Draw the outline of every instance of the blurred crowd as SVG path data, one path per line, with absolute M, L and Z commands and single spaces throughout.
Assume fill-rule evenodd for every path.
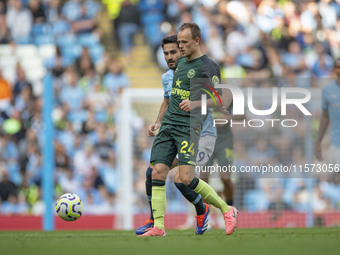
M 193 21 L 199 25 L 202 31 L 202 43 L 203 51 L 221 65 L 223 77 L 232 78 L 256 77 L 261 78 L 289 76 L 290 77 L 328 77 L 332 74 L 333 60 L 340 57 L 340 22 L 339 18 L 340 12 L 339 1 L 330 0 L 310 1 L 265 0 L 241 1 L 213 0 L 171 0 L 155 1 L 141 0 L 135 5 L 129 0 L 123 0 L 120 9 L 121 15 L 117 14 L 117 6 L 109 1 L 105 1 L 110 11 L 118 16 L 114 21 L 118 36 L 118 40 L 123 47 L 123 52 L 128 53 L 133 47 L 133 36 L 139 31 L 143 31 L 147 42 L 157 55 L 157 59 L 161 67 L 167 68 L 163 58 L 160 43 L 165 35 L 176 33 L 178 26 L 184 22 Z
M 55 134 L 56 138 L 54 142 L 56 198 L 64 192 L 76 192 L 83 200 L 89 213 L 112 213 L 116 210 L 114 201 L 119 179 L 116 163 L 116 114 L 113 106 L 120 92 L 130 85 L 129 78 L 124 74 L 121 64 L 106 52 L 100 40 L 102 35 L 98 25 L 98 17 L 102 7 L 98 2 L 90 0 L 73 0 L 64 2 L 57 0 L 46 1 L 32 0 L 27 1 L 12 0 L 1 2 L 1 24 L 7 32 L 3 34 L 0 47 L 4 47 L 0 57 L 0 108 L 1 112 L 0 119 L 1 126 L 0 141 L 0 214 L 25 213 L 42 214 L 44 209 L 41 192 L 42 164 L 43 127 L 42 110 L 43 100 L 41 90 L 37 89 L 43 80 L 38 81 L 27 78 L 32 69 L 23 65 L 23 57 L 32 61 L 38 59 L 43 62 L 43 68 L 52 74 L 54 97 L 52 117 L 55 124 Z M 16 62 L 12 68 L 14 76 L 9 75 L 7 63 Z M 44 58 L 41 49 L 52 50 L 50 57 Z
M 84 200 L 86 212 L 96 214 L 114 213 L 117 209 L 116 197 L 120 178 L 116 163 L 117 151 L 117 123 L 121 117 L 114 106 L 120 93 L 130 85 L 129 77 L 124 73 L 122 64 L 105 51 L 100 39 L 102 35 L 97 22 L 101 11 L 108 11 L 113 21 L 113 37 L 117 42 L 125 64 L 133 62 L 134 36 L 142 32 L 146 42 L 152 50 L 154 59 L 162 69 L 167 69 L 159 45 L 165 35 L 174 34 L 181 23 L 194 20 L 202 29 L 202 50 L 220 64 L 223 78 L 270 78 L 274 77 L 303 78 L 324 78 L 333 76 L 333 60 L 340 57 L 340 1 L 321 0 L 317 1 L 283 1 L 169 0 L 112 1 L 74 0 L 65 1 L 55 0 L 5 0 L 0 2 L 0 44 L 11 46 L 14 50 L 21 45 L 32 44 L 39 47 L 46 44 L 55 44 L 55 54 L 44 61 L 44 67 L 52 73 L 55 102 L 52 116 L 56 127 L 56 137 L 54 144 L 56 167 L 55 172 L 56 196 L 66 192 L 75 192 Z M 18 62 L 14 67 L 15 78 L 12 82 L 0 71 L 0 123 L 2 127 L 0 134 L 0 214 L 42 214 L 44 209 L 41 192 L 42 149 L 42 95 L 35 89 L 36 84 L 28 79 L 26 69 Z M 309 209 L 308 183 L 306 179 L 259 179 L 252 176 L 233 176 L 236 188 L 235 197 L 236 207 L 253 212 L 271 209 L 286 209 L 305 211 Z M 294 129 L 294 133 L 279 132 L 271 135 L 272 139 L 261 138 L 264 134 L 252 134 L 247 131 L 235 131 L 235 166 L 257 164 L 259 160 L 276 164 L 286 164 L 294 162 L 305 162 L 305 130 Z M 134 126 L 134 193 L 135 213 L 148 211 L 144 182 L 152 141 L 146 134 L 148 124 L 139 119 Z M 340 181 L 335 178 L 321 178 L 313 180 L 313 210 L 319 212 L 340 208 Z M 169 206 L 169 212 L 186 212 L 186 203 L 171 183 L 174 176 L 170 175 L 167 186 Z M 300 86 L 318 87 L 318 83 L 307 82 Z M 316 114 L 312 124 L 315 132 L 318 125 Z M 253 86 L 262 87 L 261 82 Z

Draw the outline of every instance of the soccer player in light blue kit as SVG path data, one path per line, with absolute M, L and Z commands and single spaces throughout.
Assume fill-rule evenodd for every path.
M 148 135 L 153 137 L 155 136 L 154 131 L 159 129 L 164 115 L 166 112 L 168 107 L 172 89 L 173 78 L 177 65 L 177 60 L 181 57 L 177 41 L 177 35 L 165 37 L 162 42 L 162 46 L 165 59 L 170 69 L 162 75 L 162 83 L 164 91 L 164 100 L 160 108 L 156 122 L 148 128 Z M 202 235 L 207 230 L 208 222 L 208 216 L 210 211 L 210 207 L 208 204 L 204 203 L 201 196 L 185 185 L 180 180 L 178 172 L 175 177 L 175 185 L 187 200 L 195 206 L 197 216 L 196 217 L 197 221 L 195 233 L 198 235 Z M 208 161 L 213 152 L 217 135 L 216 133 L 216 129 L 213 125 L 213 118 L 211 110 L 210 108 L 206 120 L 203 125 L 199 143 L 200 158 L 196 161 L 198 166 L 203 165 Z M 153 227 L 154 223 L 151 202 L 152 194 L 152 166 L 150 165 L 146 172 L 146 192 L 150 207 L 150 218 L 141 226 L 136 230 L 136 235 L 143 235 L 148 229 Z M 171 168 L 173 168 L 178 165 L 178 160 L 176 157 Z
M 331 131 L 330 138 L 331 146 L 329 150 L 331 163 L 336 164 L 340 164 L 340 58 L 335 60 L 334 64 L 334 68 L 336 76 L 336 80 L 322 89 L 322 113 L 320 121 L 320 126 L 316 143 L 315 148 L 315 155 L 318 160 L 323 160 L 322 150 L 321 143 L 325 133 L 330 123 L 331 125 Z

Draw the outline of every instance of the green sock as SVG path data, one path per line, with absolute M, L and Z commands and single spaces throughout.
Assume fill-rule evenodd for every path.
M 230 209 L 230 208 L 213 189 L 210 185 L 203 181 L 204 180 L 199 179 L 197 186 L 194 189 L 195 192 L 200 194 L 207 202 L 211 204 L 217 208 L 219 208 L 222 213 L 228 212 Z
M 164 229 L 164 218 L 166 206 L 166 196 L 165 185 L 161 185 L 163 186 L 152 186 L 152 197 L 151 201 L 152 205 L 152 209 L 154 220 L 154 227 L 158 227 L 160 229 Z

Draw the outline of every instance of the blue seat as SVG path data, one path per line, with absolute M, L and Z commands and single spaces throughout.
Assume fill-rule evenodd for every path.
M 44 62 L 44 67 L 48 69 L 50 69 L 54 67 L 56 59 L 55 57 L 47 59 Z M 64 67 L 67 67 L 73 64 L 74 60 L 72 56 L 72 58 L 63 57 L 62 59 L 62 63 L 60 64 Z
M 81 55 L 82 47 L 80 45 L 76 44 L 68 44 L 70 45 L 66 45 L 62 47 L 61 48 L 61 52 L 64 58 L 65 57 L 67 59 L 71 59 L 72 61 L 72 62 L 76 59 Z
M 95 34 L 87 33 L 89 34 L 82 34 L 78 36 L 78 43 L 83 46 L 89 47 L 94 46 L 98 44 L 99 44 L 99 37 Z
M 90 47 L 90 56 L 93 62 L 95 63 L 103 56 L 104 52 L 104 48 L 101 44 L 97 43 L 99 44 L 96 44 Z
M 101 4 L 96 1 L 85 1 L 86 11 L 86 15 L 91 18 L 95 18 L 97 16 L 101 9 Z
M 165 6 L 164 1 L 160 0 L 153 1 L 145 0 L 140 0 L 138 6 L 140 11 L 144 12 L 153 11 L 160 11 L 160 12 L 164 10 Z
M 9 175 L 9 179 L 17 185 L 21 185 L 22 181 L 22 176 L 20 172 L 20 168 L 18 164 L 15 162 L 13 163 L 8 163 L 7 166 Z
M 164 19 L 164 15 L 162 13 L 158 12 L 150 12 L 152 13 L 147 13 L 143 15 L 142 16 L 141 20 L 144 27 L 148 26 L 149 25 L 161 23 Z
M 250 190 L 248 191 L 247 191 L 244 197 L 244 205 L 247 211 L 252 212 L 256 212 L 260 211 L 265 210 L 268 208 L 269 202 L 264 192 L 260 190 Z
M 15 41 L 17 44 L 31 44 L 32 40 L 33 39 L 29 36 L 25 37 L 16 38 Z
M 65 33 L 66 34 L 71 31 L 71 27 L 69 23 L 64 20 L 60 19 L 53 23 L 51 29 L 51 33 L 55 36 L 65 36 Z M 67 34 L 66 36 L 67 37 Z
M 39 24 L 34 24 L 31 29 L 31 35 L 34 37 L 40 35 L 50 34 L 51 30 L 51 28 L 48 24 L 44 23 L 37 23 Z
M 151 12 L 153 13 L 148 13 L 143 15 L 141 20 L 144 27 L 144 32 L 145 36 L 147 39 L 149 44 L 155 47 L 160 44 L 161 41 L 163 37 L 163 35 L 160 29 L 160 23 L 164 20 L 164 16 L 162 13 L 156 12 Z
M 77 41 L 76 37 L 72 34 L 68 34 L 66 35 L 62 35 L 64 36 L 57 37 L 56 42 L 58 46 L 62 48 L 63 47 L 68 47 L 69 45 L 73 45 L 77 43 Z
M 38 46 L 44 44 L 53 44 L 54 42 L 54 37 L 52 35 L 48 34 L 42 34 L 40 35 L 36 35 L 34 38 L 34 43 Z

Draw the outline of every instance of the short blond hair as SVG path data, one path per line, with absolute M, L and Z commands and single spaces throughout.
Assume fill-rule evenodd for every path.
M 187 22 L 189 23 L 184 23 L 180 26 L 179 31 L 182 31 L 188 28 L 191 30 L 193 40 L 194 39 L 199 38 L 201 42 L 201 30 L 197 24 L 192 22 Z

